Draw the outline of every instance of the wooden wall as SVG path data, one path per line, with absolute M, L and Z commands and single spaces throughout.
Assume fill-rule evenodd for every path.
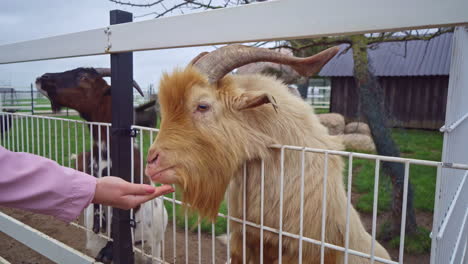
M 422 76 L 420 77 L 380 77 L 379 82 L 383 89 L 384 103 L 385 110 L 390 121 L 390 125 L 394 127 L 414 128 L 423 129 L 438 129 L 444 125 L 448 85 L 448 76 Z M 347 122 L 359 120 L 364 120 L 361 113 L 356 85 L 352 77 L 332 77 L 331 103 L 330 111 L 342 114 L 346 117 Z

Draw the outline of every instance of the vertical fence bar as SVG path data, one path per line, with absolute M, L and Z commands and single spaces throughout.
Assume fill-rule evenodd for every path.
M 321 234 L 321 244 L 320 263 L 323 264 L 324 262 L 324 253 L 325 248 L 324 246 L 325 241 L 326 221 L 326 212 L 327 206 L 326 208 L 327 188 L 328 168 L 328 163 L 329 153 L 325 152 L 324 168 L 323 187 L 322 208 L 322 213 Z
M 93 140 L 94 142 L 93 131 L 93 124 L 91 124 L 89 125 L 90 131 L 90 140 L 89 144 L 90 148 L 90 165 L 89 163 L 90 169 L 90 173 L 91 175 L 95 176 L 98 174 L 95 174 L 94 169 L 95 166 L 94 165 L 95 162 L 93 161 L 95 160 L 94 155 Z
M 5 140 L 6 129 L 5 122 L 5 114 L 3 113 L 2 112 L 1 129 L 0 133 L 2 141 L 2 146 L 5 147 L 6 147 Z
M 10 121 L 8 136 L 9 134 L 9 146 L 11 151 L 15 151 L 15 132 L 16 134 L 15 127 L 15 117 L 13 114 L 9 114 L 10 118 L 9 123 Z
M 284 158 L 285 152 L 285 147 L 283 146 L 281 147 L 280 162 L 280 196 L 279 207 L 280 205 L 279 212 L 279 232 L 278 237 L 279 235 L 278 250 L 278 263 L 281 264 L 282 262 L 282 238 L 283 218 L 283 207 L 284 177 L 284 162 L 285 156 Z
M 262 159 L 261 162 L 261 195 L 260 214 L 260 264 L 263 264 L 264 244 L 263 246 L 264 225 L 264 195 L 265 187 L 264 189 L 265 168 L 264 159 Z
M 198 225 L 197 230 L 198 246 L 198 263 L 200 264 L 202 263 L 201 258 L 202 254 L 201 245 L 201 226 L 200 222 L 201 220 L 199 215 L 198 217 Z
M 16 114 L 15 117 L 15 130 L 16 134 L 15 145 L 15 151 L 19 151 L 20 149 L 20 140 L 19 135 L 20 137 L 19 130 L 19 123 L 18 125 L 19 120 L 18 120 L 19 118 Z
M 380 163 L 380 159 L 376 159 L 375 170 L 374 190 L 373 207 L 372 226 L 372 230 L 371 251 L 371 258 L 370 260 L 371 264 L 373 264 L 375 260 L 375 255 L 376 225 L 377 216 L 378 204 L 378 197 L 379 181 Z
M 16 151 L 16 120 L 16 116 L 12 114 L 11 117 L 11 123 L 12 121 L 11 128 L 9 133 L 11 136 L 11 151 Z
M 5 147 L 6 147 L 5 140 L 6 129 L 5 122 L 5 115 L 6 114 L 2 113 L 2 118 L 1 122 L 2 124 L 0 134 L 1 132 L 2 142 L 2 146 Z
M 303 240 L 302 242 L 303 236 L 303 228 L 304 212 L 303 214 L 304 208 L 304 187 L 305 181 L 304 177 L 305 171 L 305 147 L 304 147 L 301 152 L 301 167 L 300 196 L 300 216 L 299 237 L 299 261 L 298 259 L 299 264 L 302 264 L 302 249 Z
M 70 156 L 71 158 L 71 138 L 70 125 L 70 121 L 67 121 L 67 130 L 68 138 L 67 143 L 68 149 L 67 147 L 68 151 L 68 167 L 71 167 L 71 161 Z
M 112 112 L 112 130 L 111 159 L 113 164 L 112 169 L 112 174 L 120 177 L 129 182 L 131 169 L 130 158 L 131 146 L 130 129 L 133 123 L 133 56 L 132 52 L 125 52 L 127 53 L 111 54 Z M 134 263 L 134 258 L 130 227 L 130 211 L 113 208 L 112 227 L 114 262 L 117 264 L 123 263 L 128 264 Z M 110 13 L 110 25 L 131 22 L 134 16 L 131 13 L 119 10 L 112 10 Z
M 78 146 L 78 138 L 77 131 L 78 131 L 77 127 L 78 125 L 76 120 L 75 119 L 74 126 L 74 130 L 75 146 L 75 153 L 77 156 L 75 160 L 75 168 L 78 169 L 78 157 L 79 153 Z M 83 151 L 84 153 L 84 150 Z
M 83 123 L 81 123 L 82 139 L 82 150 L 84 154 L 86 152 L 86 148 L 85 143 L 86 145 L 85 128 L 85 124 Z M 85 156 L 87 155 L 83 155 L 82 157 L 83 161 L 83 172 L 87 172 L 86 167 L 86 160 Z
M 6 119 L 6 123 L 8 127 L 8 131 L 11 131 L 12 129 L 11 124 L 12 126 L 12 119 L 11 115 L 7 114 L 6 113 L 7 118 Z M 7 143 L 7 147 L 9 150 L 13 150 L 11 148 L 11 139 L 10 134 L 12 133 L 4 133 L 6 134 Z
M 110 135 L 109 127 L 110 126 L 106 125 L 106 151 L 107 157 L 106 157 L 108 162 L 107 167 L 107 176 L 111 175 L 110 172 L 111 167 L 110 150 L 110 142 L 109 133 Z M 109 219 L 111 215 L 111 207 L 109 206 L 107 206 L 107 235 L 110 239 L 111 235 L 111 231 L 110 233 L 111 225 L 111 220 Z M 133 166 L 131 166 L 132 170 L 133 172 Z M 132 157 L 132 161 L 133 163 L 133 159 Z
M 188 252 L 188 218 L 187 211 L 185 208 L 184 213 L 184 233 L 185 239 L 184 243 L 185 249 L 185 263 L 188 264 L 189 259 Z
M 65 166 L 64 155 L 64 151 L 65 153 L 64 148 L 64 128 L 63 124 L 64 120 L 62 120 L 60 121 L 61 125 L 61 162 L 60 164 L 64 166 Z
M 212 230 L 212 263 L 215 264 L 215 256 L 216 258 L 215 251 L 215 224 L 213 223 L 211 224 Z
M 242 247 L 243 263 L 247 263 L 246 260 L 246 186 L 246 181 L 247 167 L 246 163 L 244 163 L 243 168 L 243 192 L 242 197 L 243 195 L 242 203 L 243 203 L 242 207 L 243 213 L 242 212 L 243 217 L 242 226 Z
M 24 117 L 21 117 L 20 115 L 20 129 L 21 145 L 21 151 L 23 152 L 25 151 L 24 142 L 24 134 L 25 136 L 24 129 Z
M 58 158 L 58 135 L 57 130 L 58 124 L 57 126 L 57 121 L 55 118 L 54 123 L 54 134 L 55 146 L 54 150 L 55 148 L 55 160 L 58 164 L 59 163 Z
M 135 174 L 135 170 L 134 157 L 135 153 L 134 150 L 135 146 L 134 146 L 136 137 L 130 141 L 131 152 L 130 155 L 130 168 L 131 166 L 130 181 L 131 183 L 135 183 L 135 179 L 136 175 Z M 132 241 L 135 241 L 135 232 L 136 232 L 135 228 L 131 228 L 131 233 Z M 130 215 L 133 216 L 135 215 L 134 209 L 131 209 L 130 211 Z
M 26 152 L 29 152 L 29 117 L 26 116 L 24 119 L 25 119 L 26 137 Z
M 227 200 L 227 212 L 228 216 L 227 223 L 227 259 L 227 263 L 230 263 L 231 256 L 230 251 L 230 221 L 229 217 L 231 216 L 230 211 L 230 192 L 229 187 L 226 194 Z
M 12 134 L 12 151 L 17 151 L 16 148 L 17 148 L 16 145 L 17 138 L 16 133 L 17 133 L 16 124 L 17 124 L 16 117 L 15 115 L 12 115 L 12 130 L 10 130 L 10 134 Z
M 349 222 L 350 214 L 351 202 L 352 184 L 352 180 L 353 160 L 353 153 L 349 153 L 348 165 L 348 169 L 347 190 L 347 197 L 346 218 L 345 239 L 345 247 L 344 264 L 348 264 L 349 250 Z
M 154 228 L 154 221 L 155 215 L 154 210 L 154 202 L 158 200 L 153 200 L 155 201 L 149 201 L 150 209 L 150 226 Z M 155 256 L 155 251 L 154 247 L 155 243 L 155 238 L 152 234 L 150 237 L 151 241 L 150 242 L 151 247 L 150 252 L 151 256 Z M 160 256 L 160 252 L 158 252 L 158 256 Z M 157 198 L 155 199 L 159 199 L 161 198 Z M 152 230 L 148 231 L 151 232 L 151 231 Z
M 409 178 L 409 169 L 410 165 L 408 160 L 405 163 L 404 185 L 403 201 L 402 210 L 401 230 L 400 235 L 399 259 L 399 263 L 403 263 L 404 248 L 405 236 L 406 219 L 407 207 L 408 184 Z
M 36 142 L 37 146 L 37 154 L 39 155 L 41 154 L 40 149 L 40 130 L 41 132 L 40 125 L 40 120 L 39 118 L 35 118 L 36 120 L 36 125 L 37 131 L 36 138 L 37 144 Z
M 36 153 L 35 150 L 36 150 L 35 143 L 35 132 L 36 134 L 35 128 L 35 124 L 34 126 L 35 122 L 33 121 L 38 120 L 34 117 L 31 117 L 31 148 L 31 153 L 35 154 Z M 38 130 L 37 132 L 39 132 Z
M 98 133 L 98 145 L 97 143 L 98 151 L 97 153 L 98 157 L 98 162 L 97 171 L 96 175 L 100 178 L 102 177 L 102 154 L 102 150 L 101 131 L 101 124 L 97 125 Z M 102 229 L 103 227 L 102 218 L 103 220 L 103 209 L 102 204 L 99 204 L 99 228 Z
M 439 212 L 440 208 L 439 207 L 440 194 L 441 176 L 442 167 L 439 165 L 437 168 L 437 174 L 435 192 L 434 206 L 432 230 L 431 235 L 431 248 L 430 263 L 435 263 L 436 259 L 436 254 L 435 254 L 437 246 L 438 226 L 439 220 L 438 222 Z
M 51 130 L 51 119 L 48 119 L 48 145 L 47 143 L 48 147 L 49 155 L 49 159 L 52 159 L 52 140 L 51 133 L 52 135 Z
M 46 131 L 45 133 L 46 122 L 45 118 L 42 118 L 42 142 L 43 152 L 43 156 L 46 157 Z M 49 133 L 49 138 L 50 136 L 50 135 Z M 50 128 L 49 131 L 50 132 Z M 49 141 L 50 143 L 50 140 Z
M 25 117 L 25 121 L 26 135 L 26 152 L 29 152 L 30 151 L 29 138 L 29 119 L 30 119 L 29 117 Z
M 173 212 L 173 261 L 176 262 L 177 258 L 176 249 L 177 251 L 176 242 L 176 227 L 177 229 L 176 222 L 176 205 L 175 200 L 176 202 L 176 195 L 174 191 L 172 194 L 172 200 L 173 208 L 172 206 Z M 174 186 L 173 186 L 174 188 L 176 187 Z
M 143 181 L 143 170 L 144 172 L 143 165 L 144 156 L 143 153 L 144 134 L 144 130 L 139 129 L 140 133 L 140 165 L 139 163 L 140 169 L 140 182 L 142 185 Z M 141 247 L 143 255 L 144 255 L 145 251 L 144 250 L 144 230 L 145 224 L 143 224 L 143 228 L 141 228 L 141 238 L 142 240 Z M 142 223 L 146 223 L 145 220 L 145 211 L 147 210 L 142 210 Z M 133 151 L 133 150 L 134 149 L 130 150 Z

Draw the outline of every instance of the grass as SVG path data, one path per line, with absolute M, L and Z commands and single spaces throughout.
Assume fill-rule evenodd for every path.
M 11 150 L 28 152 L 50 158 L 65 166 L 71 166 L 74 164 L 70 158 L 71 154 L 76 153 L 80 153 L 84 150 L 90 149 L 90 140 L 89 131 L 87 127 L 81 123 L 64 121 L 63 124 L 61 121 L 39 118 L 31 118 L 18 118 L 13 120 L 12 127 L 1 139 L 2 144 Z M 68 117 L 64 116 L 63 118 L 80 120 L 80 117 Z
M 392 136 L 399 147 L 403 157 L 418 159 L 431 160 L 440 161 L 443 141 L 442 133 L 435 131 L 415 130 L 393 129 Z M 436 168 L 427 166 L 415 165 L 411 165 L 410 170 L 410 178 L 414 191 L 414 205 L 416 209 L 428 212 L 433 212 L 436 177 Z M 353 192 L 360 194 L 356 207 L 360 212 L 372 212 L 374 181 L 375 162 L 361 159 L 355 159 L 353 163 Z M 378 207 L 380 211 L 386 211 L 390 209 L 391 203 L 391 194 L 392 186 L 389 178 L 380 171 L 379 196 Z
M 317 114 L 329 113 L 329 111 L 330 113 L 329 108 L 314 108 L 314 112 Z
M 416 233 L 412 235 L 405 235 L 405 241 L 404 252 L 412 254 L 422 254 L 430 252 L 431 246 L 430 231 L 422 227 L 418 227 Z M 389 241 L 389 246 L 392 248 L 399 248 L 400 244 L 400 236 L 396 236 Z M 381 231 L 390 228 L 390 224 L 387 222 L 381 227 Z
M 417 159 L 440 161 L 441 157 L 443 141 L 443 135 L 437 131 L 393 129 L 392 136 L 400 149 L 402 157 Z M 416 165 L 411 165 L 409 174 L 414 192 L 414 206 L 417 211 L 433 212 L 435 193 L 436 176 L 437 171 L 435 167 Z M 359 159 L 353 159 L 353 192 L 359 195 L 356 205 L 357 210 L 364 213 L 371 213 L 373 209 L 373 200 L 375 161 L 371 161 Z M 413 254 L 420 254 L 430 252 L 431 240 L 429 236 L 430 231 L 423 227 L 418 227 L 418 231 L 414 234 L 405 236 L 405 252 Z M 391 199 L 392 185 L 390 179 L 380 170 L 379 192 L 378 201 L 378 212 L 389 211 L 391 208 Z M 399 248 L 400 237 L 394 237 L 389 243 L 390 247 Z M 384 232 L 390 225 L 388 221 L 380 227 L 380 232 Z

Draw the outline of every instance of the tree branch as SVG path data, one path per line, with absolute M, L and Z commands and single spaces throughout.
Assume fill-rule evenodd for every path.
M 118 0 L 109 0 L 109 1 L 117 4 L 129 6 L 136 7 L 151 7 L 158 4 L 159 4 L 166 0 L 159 0 L 151 3 L 145 4 L 138 4 L 130 2 L 125 2 Z
M 378 37 L 374 38 L 371 37 L 368 41 L 369 46 L 370 45 L 378 43 L 387 42 L 397 42 L 415 40 L 425 40 L 427 41 L 432 39 L 436 37 L 449 32 L 453 32 L 454 28 L 441 28 L 436 32 L 427 34 L 427 33 L 420 35 L 418 31 L 415 35 L 413 32 L 409 31 L 410 32 L 405 32 L 405 36 L 396 36 L 393 34 L 390 36 L 386 35 L 382 35 Z

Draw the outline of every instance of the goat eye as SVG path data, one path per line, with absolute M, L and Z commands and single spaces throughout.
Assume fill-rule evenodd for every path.
M 197 109 L 197 111 L 203 112 L 209 110 L 210 106 L 207 104 L 198 104 Z

